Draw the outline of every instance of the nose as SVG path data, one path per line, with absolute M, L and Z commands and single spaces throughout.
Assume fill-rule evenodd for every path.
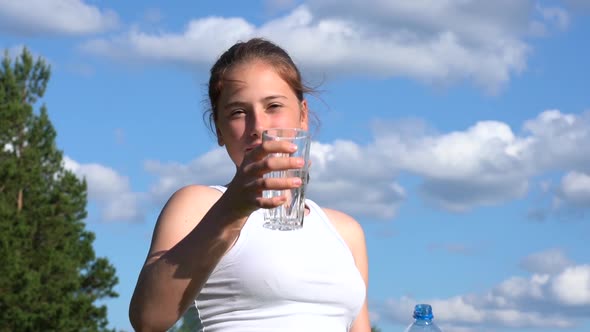
M 262 137 L 262 133 L 265 128 L 267 128 L 267 120 L 264 112 L 258 111 L 254 111 L 250 117 L 249 126 L 249 134 L 251 137 L 260 138 Z

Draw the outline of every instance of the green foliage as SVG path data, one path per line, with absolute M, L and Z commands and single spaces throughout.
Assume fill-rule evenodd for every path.
M 50 67 L 41 59 L 34 60 L 29 51 L 25 48 L 21 55 L 13 61 L 6 51 L 0 69 L 0 332 L 17 331 L 107 331 L 106 307 L 94 304 L 97 300 L 118 296 L 112 288 L 118 283 L 114 267 L 104 258 L 96 258 L 93 248 L 94 234 L 85 230 L 87 194 L 86 183 L 63 167 L 62 152 L 56 147 L 56 133 L 50 121 L 45 105 L 41 105 L 38 113 L 34 112 L 34 108 L 45 92 L 50 76 Z

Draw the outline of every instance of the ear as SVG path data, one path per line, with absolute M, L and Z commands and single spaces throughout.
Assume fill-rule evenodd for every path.
M 300 127 L 305 130 L 308 130 L 309 115 L 309 111 L 307 101 L 304 99 L 301 103 L 300 110 L 301 108 L 300 117 Z
M 219 146 L 224 146 L 225 144 L 223 140 L 223 138 L 221 132 L 217 127 L 216 125 L 216 131 L 217 141 Z

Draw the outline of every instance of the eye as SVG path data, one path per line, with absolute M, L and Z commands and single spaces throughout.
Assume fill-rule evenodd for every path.
M 245 113 L 246 112 L 242 109 L 234 109 L 229 113 L 229 117 L 233 119 L 233 118 L 237 118 L 242 117 Z
M 273 103 L 271 104 L 266 108 L 270 111 L 276 111 L 280 109 L 283 105 L 279 103 Z

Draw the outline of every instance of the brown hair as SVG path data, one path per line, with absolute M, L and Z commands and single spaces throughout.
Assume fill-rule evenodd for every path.
M 254 38 L 244 42 L 239 42 L 235 44 L 222 54 L 211 68 L 208 89 L 209 108 L 205 111 L 204 116 L 207 120 L 209 128 L 215 133 L 215 124 L 218 118 L 217 104 L 223 88 L 224 76 L 227 71 L 237 65 L 246 63 L 250 61 L 263 61 L 273 66 L 278 74 L 291 88 L 300 102 L 303 101 L 305 94 L 317 92 L 316 90 L 304 84 L 299 70 L 287 52 L 276 44 L 261 38 Z

